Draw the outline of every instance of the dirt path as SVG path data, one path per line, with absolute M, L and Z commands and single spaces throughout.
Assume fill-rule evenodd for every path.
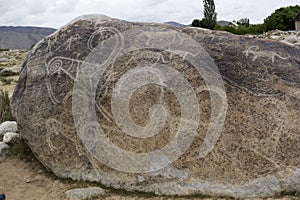
M 79 182 L 74 182 L 67 180 L 63 180 L 56 178 L 45 170 L 40 163 L 31 157 L 22 160 L 15 156 L 11 156 L 6 159 L 0 163 L 0 193 L 6 193 L 6 200 L 66 200 L 65 193 L 66 191 L 73 188 L 92 186 L 92 184 L 83 183 Z M 113 190 L 107 190 L 108 194 L 104 197 L 100 197 L 97 199 L 112 200 L 147 200 L 151 199 L 156 200 L 163 200 L 174 199 L 174 200 L 201 199 L 195 197 L 177 198 L 173 197 L 173 198 L 162 197 L 146 196 L 144 194 L 128 193 L 120 192 Z M 279 200 L 299 200 L 300 197 L 292 196 L 285 196 L 287 197 L 276 198 Z M 203 198 L 203 200 L 216 200 L 216 198 Z
M 58 180 L 51 180 L 51 178 L 45 176 L 44 170 L 42 168 L 36 161 L 32 161 L 31 163 L 23 161 L 15 157 L 8 158 L 0 164 L 0 170 L 1 174 L 0 179 L 0 192 L 5 193 L 8 200 L 28 200 L 57 200 L 64 199 L 64 193 L 70 186 L 67 185 Z

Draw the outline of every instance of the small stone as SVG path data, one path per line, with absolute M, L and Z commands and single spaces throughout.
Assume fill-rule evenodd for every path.
M 10 76 L 19 75 L 20 71 L 21 71 L 21 67 L 16 65 L 15 66 L 4 68 L 6 69 L 3 69 L 0 73 L 1 76 Z
M 0 137 L 2 137 L 5 133 L 10 132 L 17 132 L 18 128 L 17 130 L 17 123 L 14 121 L 6 121 L 1 124 L 0 125 Z
M 140 176 L 140 175 L 136 178 L 138 178 L 138 180 L 140 183 L 145 181 L 145 177 L 144 176 Z
M 98 187 L 89 187 L 91 188 L 86 188 L 74 189 L 68 190 L 66 193 L 66 197 L 70 200 L 84 200 L 86 199 L 100 196 L 105 195 L 105 191 L 102 188 Z
M 7 58 L 0 58 L 0 62 L 8 62 L 10 60 Z
M 288 43 L 294 44 L 300 41 L 299 40 L 296 36 L 288 36 L 287 39 L 286 37 L 284 41 Z
M 271 34 L 270 39 L 277 40 L 283 39 L 281 38 L 283 37 L 276 35 L 272 35 Z
M 4 142 L 0 142 L 0 162 L 5 159 L 9 152 L 10 147 L 5 143 Z
M 21 138 L 19 134 L 18 133 L 8 132 L 4 134 L 3 141 L 4 142 L 8 144 L 14 143 L 18 143 L 19 142 Z

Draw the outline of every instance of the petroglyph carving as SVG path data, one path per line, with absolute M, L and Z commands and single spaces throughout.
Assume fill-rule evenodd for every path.
M 118 30 L 114 28 L 108 27 L 102 27 L 96 30 L 96 31 L 92 33 L 88 40 L 87 45 L 89 50 L 92 51 L 93 51 L 95 47 L 97 47 L 98 44 L 99 46 L 101 42 L 106 40 L 114 35 L 116 35 L 120 36 L 120 34 Z M 98 36 L 99 37 L 97 41 L 95 41 L 96 36 Z M 117 42 L 119 42 L 118 40 Z M 96 44 L 93 44 L 94 43 Z
M 299 192 L 299 124 L 299 49 L 276 42 L 259 40 L 242 36 L 238 37 L 222 32 L 185 28 L 172 28 L 166 25 L 139 23 L 93 17 L 80 19 L 59 30 L 37 45 L 37 52 L 30 53 L 26 59 L 12 102 L 12 106 L 22 133 L 34 153 L 43 164 L 58 176 L 81 180 L 98 181 L 107 186 L 133 191 L 153 192 L 166 195 L 189 195 L 198 194 L 218 196 L 229 196 L 237 198 L 260 197 L 269 197 L 283 192 L 294 191 Z M 214 70 L 210 64 L 215 62 L 220 72 Z M 144 127 L 150 132 L 142 136 Z M 76 34 L 80 35 L 81 39 L 76 40 Z M 200 116 L 190 116 L 197 112 Z
M 242 52 L 247 55 L 245 56 L 248 58 L 250 53 L 251 54 L 254 56 L 252 60 L 252 61 L 256 61 L 259 58 L 268 58 L 272 60 L 272 64 L 273 63 L 275 62 L 275 58 L 280 58 L 278 59 L 286 60 L 290 58 L 290 56 L 284 57 L 275 52 L 271 51 L 259 51 L 259 47 L 257 46 L 254 46 L 250 47 L 246 50 Z
M 58 148 L 54 146 L 54 145 L 51 138 L 57 136 L 61 135 L 65 137 L 66 140 L 69 140 L 74 144 L 77 151 L 79 155 L 83 155 L 84 153 L 83 147 L 81 146 L 81 142 L 77 135 L 75 134 L 73 134 L 75 130 L 71 127 L 69 127 L 60 122 L 55 119 L 51 119 L 53 118 L 49 119 L 48 119 L 45 124 L 46 124 L 47 133 L 46 140 L 49 147 L 52 152 L 55 152 Z
M 71 47 L 72 43 L 81 39 L 81 36 L 78 34 L 74 34 L 76 35 L 72 36 L 66 41 L 67 45 L 65 50 L 71 50 Z
M 50 96 L 51 100 L 54 104 L 57 104 L 61 102 L 56 98 L 54 93 L 49 79 L 50 78 L 49 76 L 57 74 L 57 75 L 66 74 L 71 80 L 75 81 L 76 77 L 76 74 L 74 74 L 78 71 L 79 67 L 82 63 L 82 61 L 70 58 L 64 57 L 54 57 L 54 58 L 50 60 L 48 64 L 46 66 L 47 73 L 47 77 L 45 81 L 46 87 L 47 85 L 47 90 Z

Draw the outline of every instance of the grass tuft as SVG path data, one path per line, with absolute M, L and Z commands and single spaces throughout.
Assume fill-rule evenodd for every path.
M 8 92 L 6 91 L 0 90 L 0 123 L 4 122 L 5 121 L 10 121 L 14 120 L 14 119 L 11 112 L 9 96 L 8 97 Z

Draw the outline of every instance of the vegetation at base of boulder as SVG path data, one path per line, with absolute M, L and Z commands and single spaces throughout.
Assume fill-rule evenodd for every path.
M 0 123 L 5 122 L 3 121 L 7 121 L 14 120 L 11 112 L 10 102 L 8 94 L 8 92 L 1 90 L 0 91 Z
M 3 85 L 7 85 L 12 83 L 14 80 L 14 79 L 7 78 L 0 76 L 0 81 Z
M 30 161 L 34 159 L 35 159 L 31 150 L 27 144 L 22 140 L 19 141 L 19 142 L 12 145 L 11 146 L 11 151 L 10 151 L 12 156 L 16 156 L 20 159 L 22 160 L 26 160 Z
M 9 49 L 4 49 L 0 48 L 0 51 L 9 51 Z

